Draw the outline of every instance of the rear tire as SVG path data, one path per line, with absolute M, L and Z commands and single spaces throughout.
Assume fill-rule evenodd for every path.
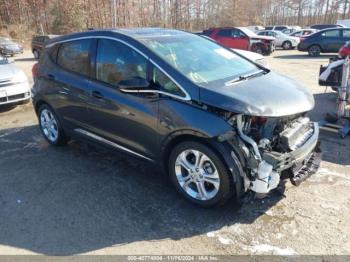
M 65 135 L 61 124 L 57 116 L 51 107 L 46 104 L 45 104 L 41 106 L 40 107 L 38 111 L 40 129 L 44 137 L 51 145 L 58 146 L 62 146 L 66 144 L 69 140 L 69 138 Z
M 320 46 L 316 45 L 313 45 L 308 48 L 308 52 L 309 56 L 314 57 L 320 56 L 321 50 Z
M 201 143 L 197 142 L 187 141 L 188 142 L 183 142 L 175 146 L 170 155 L 168 163 L 168 171 L 172 182 L 179 193 L 191 202 L 203 207 L 210 207 L 222 205 L 228 200 L 230 199 L 234 192 L 228 169 L 216 152 L 209 147 Z

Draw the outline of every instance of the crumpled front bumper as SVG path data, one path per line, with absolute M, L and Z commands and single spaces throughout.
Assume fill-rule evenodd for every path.
M 289 171 L 289 176 L 292 184 L 296 186 L 298 186 L 301 182 L 305 180 L 310 176 L 317 172 L 317 171 L 320 166 L 321 161 L 322 157 L 322 152 L 320 148 L 320 143 L 318 143 L 315 149 L 311 154 L 309 158 L 305 161 L 301 167 L 296 166 L 291 168 Z

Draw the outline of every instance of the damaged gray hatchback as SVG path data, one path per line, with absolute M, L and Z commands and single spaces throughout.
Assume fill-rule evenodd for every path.
M 247 191 L 265 194 L 276 188 L 282 179 L 289 178 L 293 184 L 297 185 L 317 170 L 321 157 L 318 140 L 319 130 L 317 123 L 312 122 L 306 115 L 314 106 L 314 97 L 295 81 L 275 73 L 210 40 L 185 32 L 174 30 L 148 28 L 144 29 L 96 30 L 62 36 L 49 41 L 33 71 L 35 82 L 33 89 L 33 101 L 43 136 L 53 145 L 62 145 L 72 138 L 95 142 L 157 164 L 169 175 L 177 190 L 187 199 L 201 206 L 220 205 L 233 198 L 238 199 Z

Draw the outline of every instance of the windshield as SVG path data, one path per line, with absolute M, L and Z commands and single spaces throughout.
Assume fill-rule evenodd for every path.
M 195 83 L 203 86 L 214 87 L 218 85 L 222 85 L 226 82 L 241 76 L 246 75 L 260 71 L 261 69 L 249 61 L 244 59 L 232 52 L 211 41 L 199 36 L 189 34 L 185 35 L 173 35 L 145 37 L 140 40 L 148 47 L 168 63 Z

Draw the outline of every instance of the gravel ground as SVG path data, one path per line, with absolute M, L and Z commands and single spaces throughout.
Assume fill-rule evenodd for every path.
M 154 167 L 124 155 L 91 147 L 79 142 L 71 142 L 66 148 L 51 148 L 40 135 L 32 106 L 28 104 L 14 108 L 0 108 L 0 254 L 40 254 L 59 255 L 82 254 L 235 254 L 350 254 L 350 167 L 349 137 L 342 140 L 333 132 L 322 132 L 321 136 L 324 155 L 320 171 L 298 187 L 292 186 L 288 181 L 285 185 L 285 190 L 276 192 L 266 199 L 254 199 L 249 193 L 244 199 L 244 205 L 239 209 L 231 203 L 221 208 L 208 210 L 195 207 L 179 197 L 169 183 L 155 171 Z M 277 51 L 267 59 L 272 69 L 299 80 L 315 94 L 316 108 L 310 115 L 314 120 L 320 120 L 325 113 L 334 109 L 335 93 L 317 86 L 319 66 L 326 63 L 329 57 L 311 58 L 297 51 Z M 34 61 L 28 51 L 16 58 L 16 63 L 30 76 Z

